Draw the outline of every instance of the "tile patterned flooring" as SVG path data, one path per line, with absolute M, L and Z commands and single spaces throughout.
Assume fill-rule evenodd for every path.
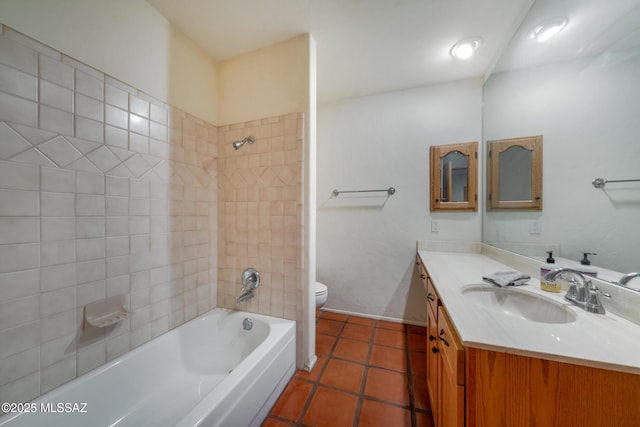
M 427 392 L 425 372 L 426 364 L 426 328 L 322 311 L 317 319 L 316 330 L 316 352 L 319 358 L 312 372 L 297 371 L 274 406 L 262 427 L 308 426 L 313 427 L 359 427 L 363 426 L 406 427 L 434 427 Z

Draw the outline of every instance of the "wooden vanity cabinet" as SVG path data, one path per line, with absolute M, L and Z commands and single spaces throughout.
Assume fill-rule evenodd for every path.
M 460 427 L 464 426 L 465 409 L 464 404 L 465 395 L 464 386 L 464 349 L 441 303 L 434 285 L 418 255 L 418 270 L 427 295 L 427 348 L 426 363 L 427 385 L 430 400 L 433 419 L 436 427 Z

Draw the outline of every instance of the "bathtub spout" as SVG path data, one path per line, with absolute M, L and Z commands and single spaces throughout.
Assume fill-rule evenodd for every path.
M 254 297 L 253 292 L 253 290 L 249 290 L 245 292 L 237 298 L 236 303 L 238 304 L 246 302 L 250 300 Z

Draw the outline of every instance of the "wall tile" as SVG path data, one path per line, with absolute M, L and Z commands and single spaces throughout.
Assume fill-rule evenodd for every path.
M 40 295 L 34 295 L 26 297 L 7 301 L 0 303 L 0 330 L 8 329 L 39 320 L 39 313 Z
M 128 133 L 125 129 L 121 129 L 110 125 L 105 125 L 105 143 L 111 146 L 127 149 L 128 147 Z
M 76 203 L 75 212 L 76 216 L 105 216 L 105 197 L 101 195 L 78 194 L 75 199 Z
M 0 141 L 3 141 L 0 145 L 0 159 L 7 159 L 14 156 L 19 153 L 31 148 L 31 144 L 24 138 L 11 128 L 5 122 L 0 122 Z
M 105 102 L 112 105 L 128 111 L 128 93 L 120 88 L 117 87 L 109 83 L 105 83 Z
M 80 239 L 95 238 L 105 237 L 105 221 L 104 217 L 76 217 L 76 238 Z
M 80 93 L 98 100 L 103 100 L 104 96 L 104 85 L 103 78 L 96 78 L 95 73 L 92 75 L 84 71 L 76 69 L 75 76 L 75 89 L 77 93 Z
M 81 308 L 90 303 L 98 301 L 106 297 L 106 280 L 98 280 L 98 281 L 80 284 L 76 288 L 76 306 Z
M 97 238 L 95 239 L 80 239 L 76 240 L 76 254 L 77 261 L 84 261 L 102 259 L 105 257 L 105 238 Z
M 0 120 L 18 123 L 34 127 L 38 125 L 38 104 L 35 102 L 8 94 L 0 91 Z
M 74 118 L 72 113 L 42 105 L 40 105 L 39 112 L 39 128 L 45 130 L 64 135 L 74 135 Z M 21 121 L 19 121 L 20 123 L 31 124 Z
M 40 313 L 42 317 L 47 317 L 56 314 L 65 312 L 76 307 L 76 291 L 75 287 L 68 287 L 48 292 L 42 293 L 40 299 Z
M 89 261 L 79 262 L 76 263 L 76 278 L 77 284 L 87 283 L 105 279 L 106 278 L 105 265 L 106 263 L 104 259 L 103 259 Z
M 62 264 L 66 264 L 75 262 L 75 240 L 65 240 L 63 241 L 42 242 L 40 245 L 40 264 L 44 267 Z
M 0 217 L 0 244 L 37 243 L 40 239 L 40 230 L 38 218 L 14 217 Z
M 106 103 L 105 107 L 105 113 L 104 120 L 106 124 L 119 128 L 124 129 L 128 129 L 128 115 L 127 111 L 113 106 Z
M 0 371 L 0 385 L 4 385 L 35 372 L 39 369 L 39 348 L 33 348 L 23 352 L 7 357 L 3 359 L 3 365 L 4 369 Z
M 75 189 L 75 180 L 74 171 L 62 169 L 45 168 L 41 168 L 41 190 L 47 192 L 54 192 L 73 193 Z
M 42 292 L 45 292 L 76 285 L 76 279 L 75 274 L 76 270 L 74 262 L 67 264 L 63 264 L 50 267 L 44 267 L 40 269 L 41 285 Z
M 41 218 L 41 241 L 46 242 L 75 239 L 76 235 L 76 222 L 75 218 L 67 218 L 61 217 L 59 218 Z
M 68 65 L 49 57 L 50 56 L 39 54 L 39 74 L 42 79 L 52 82 L 69 89 L 74 89 L 74 69 Z
M 0 348 L 0 359 L 4 359 L 6 357 L 38 346 L 40 342 L 40 322 L 38 321 L 24 324 L 17 327 L 0 331 L 0 340 L 3 344 Z
M 39 91 L 40 99 L 39 97 L 40 103 L 69 113 L 73 113 L 74 109 L 73 94 L 72 90 L 41 79 L 40 82 L 40 93 Z
M 40 244 L 20 244 L 16 245 L 4 245 L 0 246 L 0 273 L 15 272 L 13 271 L 27 270 L 36 268 L 40 266 Z
M 76 114 L 75 119 L 75 136 L 80 138 L 101 143 L 105 142 L 104 141 L 104 125 L 102 121 L 93 120 Z
M 6 37 L 0 37 L 0 63 L 4 64 L 37 77 L 38 73 L 38 56 L 37 52 L 17 42 Z
M 75 99 L 75 111 L 76 115 L 88 118 L 98 122 L 104 122 L 104 117 L 103 104 L 100 100 L 77 93 Z
M 0 64 L 0 91 L 3 91 L 13 95 L 28 99 L 32 101 L 37 101 L 37 79 L 33 76 L 13 68 Z
M 34 269 L 28 270 L 0 274 L 0 302 L 2 302 L 18 298 L 35 295 L 40 292 L 40 273 L 39 269 Z M 0 341 L 4 344 L 6 341 Z
M 76 314 L 75 301 L 74 299 L 72 306 L 65 311 L 43 317 L 40 327 L 40 332 L 42 343 L 71 333 L 75 333 L 76 329 Z
M 75 354 L 66 358 L 41 370 L 40 379 L 40 392 L 45 393 L 71 380 L 76 377 L 76 359 Z
M 73 217 L 75 214 L 75 194 L 41 192 L 40 195 L 40 199 L 42 216 L 51 217 Z
M 75 334 L 69 334 L 53 340 L 43 343 L 40 349 L 40 365 L 41 369 L 58 362 L 74 354 L 76 349 L 75 342 Z
M 86 194 L 105 194 L 105 179 L 104 175 L 93 174 L 93 173 L 78 172 L 76 175 L 76 192 Z

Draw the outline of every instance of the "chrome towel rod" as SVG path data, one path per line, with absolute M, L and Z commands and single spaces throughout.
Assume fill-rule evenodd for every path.
M 613 183 L 632 182 L 640 182 L 640 179 L 636 179 L 616 180 L 606 180 L 602 178 L 596 178 L 592 181 L 592 185 L 596 188 L 604 188 L 606 183 Z
M 393 195 L 396 191 L 394 187 L 389 187 L 388 189 L 372 190 L 358 190 L 340 191 L 336 189 L 334 189 L 332 193 L 333 197 L 337 197 L 339 194 L 344 193 L 353 193 L 374 192 L 387 192 L 389 196 L 390 195 Z

